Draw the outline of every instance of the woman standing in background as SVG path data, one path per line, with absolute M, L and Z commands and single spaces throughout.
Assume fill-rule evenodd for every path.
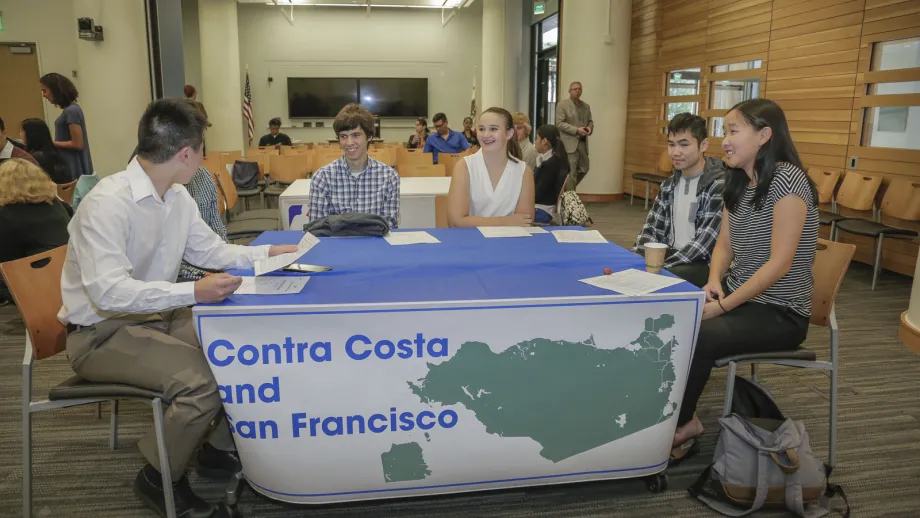
M 28 152 L 33 156 L 40 166 L 56 184 L 65 184 L 72 181 L 70 170 L 58 151 L 47 124 L 43 120 L 35 118 L 30 118 L 22 121 L 20 137 Z
M 81 107 L 76 103 L 79 94 L 73 83 L 65 77 L 56 73 L 49 73 L 40 78 L 42 96 L 49 102 L 63 110 L 62 114 L 55 120 L 55 140 L 54 144 L 60 151 L 61 156 L 69 168 L 72 179 L 77 179 L 82 175 L 90 175 L 94 172 L 84 114 Z

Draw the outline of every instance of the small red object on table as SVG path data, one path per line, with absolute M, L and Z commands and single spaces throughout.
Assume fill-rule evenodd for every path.
M 612 274 L 612 270 L 609 268 L 605 268 L 604 270 L 604 274 L 606 275 L 610 275 Z

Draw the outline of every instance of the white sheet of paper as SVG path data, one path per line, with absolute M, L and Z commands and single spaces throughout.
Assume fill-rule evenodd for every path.
M 666 287 L 683 282 L 680 278 L 669 277 L 634 269 L 629 269 L 608 275 L 604 275 L 580 280 L 581 282 L 626 295 L 636 296 L 651 293 Z
M 297 251 L 263 259 L 255 262 L 254 267 L 255 276 L 260 276 L 280 269 L 290 265 L 306 253 L 321 241 L 310 233 L 306 233 L 298 244 Z
M 552 232 L 558 243 L 607 243 L 608 241 L 596 230 L 553 230 Z
M 440 243 L 440 241 L 426 231 L 409 231 L 405 232 L 390 232 L 383 238 L 391 245 L 400 245 L 421 244 L 425 244 L 429 243 L 433 244 Z
M 283 268 L 291 264 L 301 257 L 305 253 L 298 249 L 298 251 L 279 255 L 256 261 L 254 265 L 254 271 L 256 276 L 260 276 Z
M 311 249 L 317 244 L 321 241 L 309 232 L 306 232 L 304 236 L 298 244 L 298 249 L 304 251 L 301 253 L 305 253 Z
M 524 227 L 512 226 L 496 226 L 494 227 L 477 227 L 484 237 L 489 238 L 525 237 L 530 237 L 531 235 Z
M 289 294 L 300 293 L 311 277 L 303 276 L 263 277 L 251 277 L 245 276 L 240 286 L 234 293 L 240 295 L 248 295 L 252 294 L 265 295 Z
M 544 228 L 540 227 L 524 227 L 525 231 L 532 235 L 535 234 L 540 234 L 549 233 Z

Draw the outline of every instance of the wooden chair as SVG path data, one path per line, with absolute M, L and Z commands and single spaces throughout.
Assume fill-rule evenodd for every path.
M 730 415 L 737 365 L 743 363 L 751 363 L 752 380 L 756 380 L 756 364 L 771 364 L 810 369 L 830 371 L 829 432 L 829 466 L 835 467 L 837 396 L 837 377 L 839 370 L 839 332 L 835 314 L 835 299 L 856 250 L 855 245 L 840 243 L 819 239 L 813 266 L 814 285 L 810 323 L 814 325 L 829 327 L 830 333 L 830 361 L 818 361 L 815 352 L 801 346 L 795 351 L 743 354 L 722 358 L 715 362 L 716 367 L 728 366 L 728 376 L 722 416 Z
M 321 168 L 333 162 L 343 156 L 343 152 L 338 148 L 322 148 L 324 149 L 315 150 L 315 154 L 313 156 L 313 160 L 311 170 L 315 173 Z
M 825 204 L 830 203 L 833 211 L 835 205 L 834 196 L 841 174 L 839 171 L 831 171 L 810 169 L 807 174 L 815 184 L 818 192 L 818 204 Z
M 644 207 L 647 211 L 651 192 L 651 184 L 661 185 L 672 173 L 673 165 L 668 154 L 667 149 L 661 153 L 657 166 L 657 174 L 643 173 L 635 173 L 632 175 L 633 183 L 630 194 L 630 203 L 632 206 L 634 198 L 635 182 L 640 181 L 646 182 L 645 193 L 645 200 Z
M 273 173 L 271 179 L 272 183 L 265 189 L 264 194 L 269 200 L 274 197 L 279 197 L 287 188 L 290 185 L 299 179 L 306 179 L 310 173 L 313 156 L 312 154 L 296 154 L 284 156 L 272 156 L 272 169 Z
M 862 212 L 873 211 L 866 216 L 873 220 L 875 216 L 875 198 L 883 180 L 882 176 L 864 174 L 852 171 L 846 174 L 838 192 L 831 212 L 825 211 L 819 211 L 819 224 L 830 226 L 830 237 L 831 241 L 836 241 L 836 227 L 838 222 L 853 217 L 838 214 L 841 206 L 850 210 Z
M 443 164 L 445 167 L 447 176 L 452 176 L 453 171 L 456 164 L 466 155 L 459 153 L 454 154 L 452 153 L 439 153 L 438 162 L 439 164 Z
M 399 170 L 400 176 L 407 177 L 442 177 L 446 176 L 446 169 L 444 164 L 430 164 L 426 165 L 416 165 L 406 166 Z
M 388 147 L 379 147 L 381 148 L 370 149 L 368 153 L 370 158 L 372 158 L 391 167 L 394 167 L 396 163 L 394 148 Z
M 65 184 L 56 184 L 57 192 L 57 196 L 63 201 L 69 205 L 73 205 L 73 201 L 75 192 L 75 188 L 78 180 L 73 181 Z
M 906 221 L 920 221 L 920 183 L 906 179 L 896 179 L 891 182 L 886 192 L 881 205 L 879 219 L 884 215 Z M 873 221 L 862 219 L 844 219 L 836 221 L 836 230 L 869 237 L 875 239 L 876 251 L 871 288 L 874 291 L 881 266 L 884 237 L 911 239 L 918 236 L 918 231 L 900 228 Z
M 238 203 L 238 192 L 228 171 L 219 168 L 216 172 L 210 171 L 217 186 L 219 195 L 218 210 L 226 221 L 227 237 L 228 241 L 257 236 L 265 231 L 281 229 L 280 211 L 268 209 L 262 209 L 258 211 L 247 211 L 233 219 L 229 217 L 230 210 Z
M 246 156 L 250 157 L 257 155 L 275 155 L 279 154 L 279 150 L 272 146 L 265 146 L 261 147 L 249 147 L 247 150 Z
M 21 259 L 0 264 L 0 271 L 21 314 L 26 328 L 24 357 L 22 365 L 22 405 L 23 517 L 32 518 L 32 414 L 45 411 L 112 401 L 110 446 L 114 450 L 117 446 L 117 402 L 121 399 L 142 401 L 152 406 L 154 423 L 168 516 L 175 518 L 170 470 L 163 429 L 163 407 L 171 404 L 171 400 L 161 393 L 132 385 L 89 382 L 75 375 L 50 389 L 47 400 L 32 400 L 32 375 L 34 361 L 53 357 L 66 349 L 67 328 L 56 318 L 62 304 L 60 283 L 67 247 L 63 246 L 46 252 Z
M 225 167 L 229 164 L 232 165 L 235 161 L 242 158 L 242 151 L 212 151 L 211 154 L 215 154 L 220 162 L 221 167 Z

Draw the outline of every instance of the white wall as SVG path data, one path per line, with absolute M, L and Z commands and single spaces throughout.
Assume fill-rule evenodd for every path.
M 195 86 L 198 91 L 198 100 L 206 103 L 206 92 L 202 91 L 201 52 L 199 27 L 198 0 L 182 0 L 183 42 L 184 52 L 183 52 L 185 76 L 185 83 Z
M 104 42 L 93 42 L 79 39 L 75 41 L 81 78 L 79 102 L 85 115 L 94 169 L 103 176 L 123 170 L 136 146 L 138 121 L 151 99 L 149 66 L 147 46 L 145 8 L 143 0 L 74 0 L 74 14 L 78 17 L 93 17 L 96 24 L 104 27 Z
M 590 169 L 588 175 L 578 187 L 578 192 L 588 194 L 611 194 L 622 193 L 622 174 L 625 156 L 626 119 L 630 41 L 631 6 L 629 2 L 610 0 L 609 4 L 601 1 L 566 2 L 563 8 L 560 47 L 559 101 L 568 97 L 568 87 L 572 81 L 580 81 L 584 88 L 582 99 L 591 106 L 595 129 L 589 140 Z
M 269 118 L 279 115 L 288 126 L 286 77 L 427 77 L 429 88 L 429 118 L 437 112 L 445 112 L 453 128 L 461 128 L 463 116 L 468 116 L 474 69 L 479 67 L 481 55 L 481 2 L 475 2 L 470 8 L 462 9 L 442 29 L 440 9 L 373 9 L 368 15 L 364 9 L 295 7 L 293 25 L 286 19 L 279 8 L 260 4 L 239 4 L 238 11 L 241 74 L 248 64 L 251 79 L 252 99 L 257 136 L 265 132 Z M 383 119 L 381 136 L 388 140 L 406 140 L 413 131 L 414 120 L 405 119 Z M 308 141 L 319 141 L 334 137 L 329 118 L 325 128 L 287 128 L 283 130 L 293 138 Z M 239 103 L 220 108 L 239 111 Z M 209 111 L 219 108 L 208 104 Z M 270 74 L 274 82 L 267 82 Z
M 144 108 L 151 98 L 143 0 L 0 0 L 0 9 L 3 13 L 4 31 L 0 32 L 0 41 L 37 43 L 41 74 L 56 72 L 71 78 L 80 93 L 78 101 L 85 113 L 94 167 L 102 175 L 111 174 L 123 168 L 136 144 L 136 127 Z M 77 21 L 78 17 L 93 17 L 96 24 L 104 27 L 105 39 L 102 43 L 77 39 Z M 51 127 L 61 111 L 45 101 L 46 119 Z M 36 96 L 41 94 L 36 84 Z
M 74 78 L 72 72 L 78 69 L 75 43 L 77 30 L 77 23 L 71 0 L 0 0 L 0 9 L 3 15 L 4 30 L 0 34 L 0 41 L 33 43 L 37 45 L 40 71 L 42 75 L 55 71 L 72 79 L 79 90 L 81 85 L 80 77 Z M 52 122 L 60 114 L 60 110 L 44 101 L 47 121 Z M 40 96 L 40 88 L 36 84 L 36 95 Z

